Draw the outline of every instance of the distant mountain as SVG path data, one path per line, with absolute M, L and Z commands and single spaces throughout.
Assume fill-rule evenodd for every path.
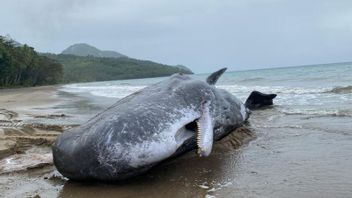
M 103 57 L 116 58 L 127 57 L 124 55 L 114 51 L 102 50 L 99 49 L 93 46 L 83 43 L 78 43 L 80 44 L 75 44 L 68 47 L 67 49 L 63 50 L 61 54 L 71 55 L 82 56 L 86 56 Z
M 81 82 L 115 80 L 138 78 L 140 78 L 167 76 L 175 73 L 192 74 L 194 73 L 188 68 L 182 65 L 178 65 L 174 66 L 162 64 L 146 60 L 140 60 L 128 57 L 117 52 L 113 51 L 103 51 L 93 46 L 83 43 L 72 45 L 66 49 L 59 55 L 46 53 L 47 54 L 41 54 L 59 62 L 64 66 L 63 82 L 67 83 L 70 82 Z

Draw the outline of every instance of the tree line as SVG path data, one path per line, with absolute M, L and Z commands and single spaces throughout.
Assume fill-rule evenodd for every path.
M 140 60 L 126 57 L 116 58 L 107 58 L 88 56 L 81 56 L 58 54 L 60 55 L 45 53 L 38 54 L 32 47 L 25 45 L 19 45 L 8 39 L 0 36 L 0 88 L 9 87 L 35 86 L 62 83 L 101 81 L 154 77 L 167 76 L 176 73 L 193 74 L 190 70 L 186 68 L 161 64 L 150 61 Z
M 22 46 L 15 45 L 13 41 L 0 36 L 0 87 L 9 87 L 32 86 L 37 86 L 42 85 L 55 84 L 61 82 L 63 74 L 63 67 L 60 63 L 45 56 L 40 55 L 31 47 L 27 45 L 20 45 Z
M 142 78 L 155 77 L 168 76 L 176 73 L 193 74 L 187 67 L 186 69 L 174 66 L 171 66 L 144 60 L 140 60 L 126 57 L 114 58 L 101 57 L 87 56 L 80 56 L 61 54 L 58 55 L 54 54 L 42 54 L 61 63 L 64 66 L 63 83 L 78 82 L 105 81 L 110 80 L 118 80 L 127 79 Z

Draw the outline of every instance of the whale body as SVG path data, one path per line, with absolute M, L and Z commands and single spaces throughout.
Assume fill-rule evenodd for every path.
M 73 180 L 98 180 L 109 181 L 126 179 L 142 173 L 164 160 L 197 148 L 198 156 L 207 157 L 211 152 L 213 142 L 220 139 L 245 123 L 250 113 L 249 107 L 255 107 L 271 105 L 269 101 L 275 98 L 275 94 L 266 95 L 259 92 L 253 92 L 245 104 L 228 92 L 214 86 L 218 79 L 226 69 L 226 67 L 210 75 L 206 81 L 194 79 L 186 75 L 176 74 L 167 79 L 136 92 L 118 101 L 110 107 L 92 118 L 80 126 L 66 131 L 60 135 L 52 147 L 54 163 L 58 171 L 64 176 Z

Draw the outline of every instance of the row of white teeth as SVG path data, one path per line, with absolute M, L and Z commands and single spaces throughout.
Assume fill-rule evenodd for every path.
M 201 131 L 202 133 L 201 126 L 199 120 L 196 121 L 197 129 L 197 144 L 198 148 L 197 152 L 200 157 L 201 155 L 201 147 L 202 149 L 201 142 L 201 135 L 202 137 Z

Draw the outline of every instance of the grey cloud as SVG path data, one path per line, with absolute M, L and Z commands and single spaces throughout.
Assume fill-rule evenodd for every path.
M 197 72 L 209 72 L 223 66 L 227 66 L 231 70 L 235 70 L 332 62 L 347 61 L 351 60 L 350 53 L 352 49 L 352 1 L 323 1 L 255 0 L 220 1 L 212 0 L 181 0 L 177 1 L 149 0 L 108 0 L 104 1 L 74 0 L 16 0 L 2 2 L 0 23 L 1 29 L 0 34 L 10 33 L 15 39 L 32 45 L 38 50 L 58 53 L 69 45 L 79 42 L 85 42 L 96 46 L 102 49 L 112 49 L 136 58 L 147 59 L 168 64 L 182 64 L 188 66 Z

